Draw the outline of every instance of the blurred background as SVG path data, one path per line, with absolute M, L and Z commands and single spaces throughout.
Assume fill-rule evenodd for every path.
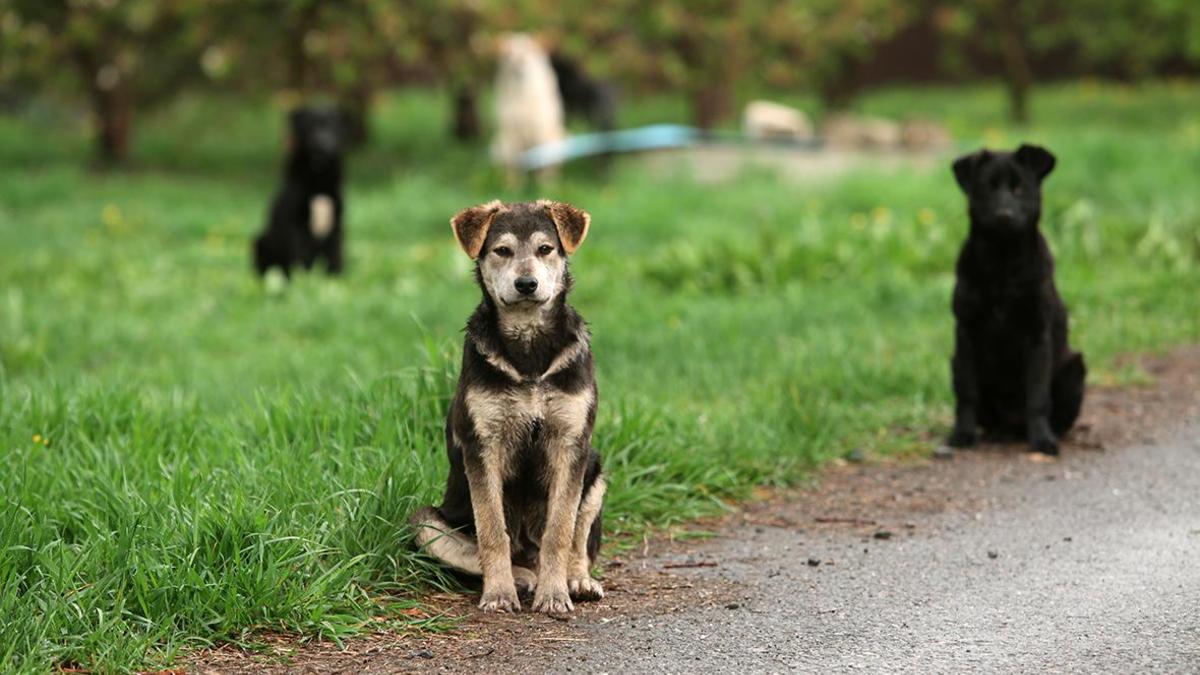
M 769 1 L 515 0 L 0 0 L 0 467 L 0 590 L 0 671 L 80 664 L 105 673 L 170 663 L 185 649 L 271 630 L 337 638 L 362 630 L 369 615 L 428 628 L 440 620 L 393 610 L 432 586 L 460 588 L 405 545 L 407 514 L 439 499 L 445 473 L 443 418 L 457 375 L 462 325 L 479 299 L 469 261 L 455 245 L 447 222 L 457 210 L 492 199 L 559 198 L 592 212 L 591 234 L 572 259 L 574 304 L 592 325 L 601 399 L 595 438 L 611 477 L 604 525 L 618 539 L 718 511 L 758 487 L 794 484 L 822 461 L 887 454 L 927 455 L 950 424 L 951 291 L 955 256 L 966 232 L 966 206 L 948 167 L 958 152 L 1039 142 L 1059 158 L 1045 186 L 1042 226 L 1054 250 L 1075 344 L 1088 354 L 1090 386 L 1139 384 L 1148 378 L 1127 356 L 1200 339 L 1200 4 L 1192 0 Z M 291 108 L 332 103 L 346 111 L 345 274 L 258 278 L 249 249 L 281 184 Z M 517 180 L 494 161 L 503 101 L 495 84 L 506 33 L 528 32 L 554 61 L 561 92 L 515 108 L 566 105 L 569 152 L 582 155 L 543 180 Z
M 1030 94 L 1038 83 L 1090 77 L 1129 83 L 1153 78 L 1194 76 L 1200 66 L 1200 9 L 1186 0 L 1095 2 L 1091 0 L 1039 0 L 954 2 L 873 0 L 829 1 L 571 2 L 448 0 L 443 2 L 367 0 L 5 0 L 0 6 L 0 101 L 6 114 L 63 124 L 64 132 L 86 127 L 95 159 L 118 163 L 139 155 L 141 133 L 158 114 L 188 97 L 207 96 L 262 102 L 281 108 L 319 95 L 337 102 L 350 114 L 353 143 L 366 146 L 378 135 L 376 116 L 392 92 L 404 89 L 427 90 L 443 121 L 439 136 L 469 143 L 485 133 L 496 36 L 507 31 L 534 31 L 549 47 L 574 59 L 598 77 L 617 83 L 627 103 L 669 93 L 674 104 L 657 117 L 709 129 L 731 122 L 747 99 L 765 94 L 805 100 L 810 113 L 847 108 L 864 92 L 900 84 L 1002 83 L 1007 113 L 1016 122 L 1030 121 Z M 235 122 L 239 109 L 212 118 L 215 127 Z

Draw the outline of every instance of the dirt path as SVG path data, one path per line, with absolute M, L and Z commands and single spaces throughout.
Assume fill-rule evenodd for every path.
M 865 151 L 833 149 L 826 148 L 818 151 L 800 150 L 783 146 L 754 146 L 713 144 L 680 149 L 657 151 L 643 154 L 639 159 L 654 172 L 662 174 L 683 174 L 702 183 L 720 183 L 727 182 L 746 170 L 762 170 L 771 171 L 785 180 L 804 185 L 831 180 L 848 172 L 863 168 L 891 171 L 916 168 L 927 170 L 937 167 L 949 166 L 951 156 L 937 152 Z
M 533 615 L 487 616 L 471 611 L 472 598 L 434 598 L 449 611 L 469 615 L 462 629 L 450 635 L 414 638 L 382 635 L 352 642 L 345 651 L 326 645 L 281 644 L 275 655 L 249 656 L 229 650 L 208 653 L 195 667 L 200 672 L 388 673 L 395 672 L 771 672 L 860 669 L 870 671 L 1134 671 L 1179 672 L 1200 670 L 1200 347 L 1143 362 L 1156 379 L 1153 387 L 1090 391 L 1082 423 L 1059 460 L 1025 453 L 1020 447 L 990 446 L 944 459 L 831 466 L 812 489 L 751 506 L 713 525 L 722 536 L 702 543 L 651 542 L 642 556 L 609 561 L 605 601 L 584 605 L 567 621 Z

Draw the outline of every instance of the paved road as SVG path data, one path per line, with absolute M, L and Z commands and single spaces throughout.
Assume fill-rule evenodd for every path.
M 1058 461 L 1037 464 L 1015 453 L 962 472 L 962 491 L 977 501 L 969 508 L 942 512 L 878 540 L 869 528 L 816 529 L 785 524 L 743 527 L 739 536 L 714 542 L 686 555 L 686 560 L 716 565 L 680 573 L 736 582 L 740 596 L 728 604 L 661 616 L 622 617 L 578 626 L 586 640 L 559 650 L 545 665 L 546 671 L 629 673 L 758 672 L 1200 672 L 1200 433 L 1180 433 L 1174 442 L 1105 452 L 1075 451 Z M 812 523 L 810 512 L 792 522 Z

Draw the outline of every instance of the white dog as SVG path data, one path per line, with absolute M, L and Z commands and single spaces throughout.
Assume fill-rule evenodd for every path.
M 539 145 L 560 141 L 566 137 L 562 100 L 555 75 L 545 50 L 528 34 L 509 34 L 499 40 L 499 64 L 496 83 L 497 133 L 492 149 L 495 160 L 509 168 L 511 177 L 519 167 L 521 155 L 526 151 Z
M 800 110 L 785 105 L 763 100 L 757 100 L 749 103 L 745 108 L 743 114 L 743 130 L 746 136 L 753 140 L 777 140 L 806 141 L 813 138 L 813 126 L 807 115 Z

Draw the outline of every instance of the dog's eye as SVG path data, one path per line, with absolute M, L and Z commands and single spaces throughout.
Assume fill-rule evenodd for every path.
M 493 249 L 493 253 L 501 257 L 511 257 L 513 253 L 512 249 L 506 246 L 499 246 Z
M 537 250 L 538 256 L 545 256 L 550 254 L 555 249 L 551 246 L 546 244 L 542 244 Z

